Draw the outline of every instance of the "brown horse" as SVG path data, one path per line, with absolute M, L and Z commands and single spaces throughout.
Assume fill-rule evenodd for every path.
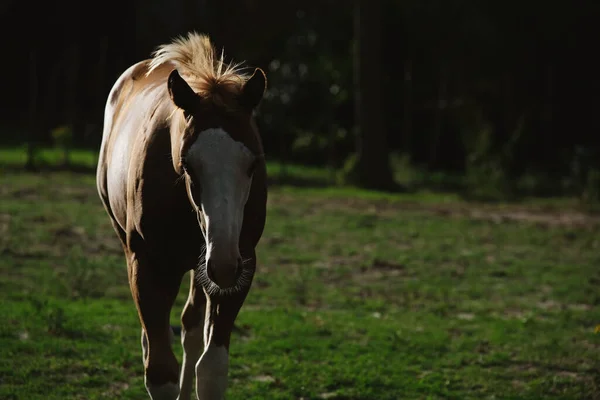
M 261 140 L 253 119 L 253 111 L 262 99 L 266 86 L 266 76 L 258 67 L 250 77 L 243 74 L 239 64 L 226 64 L 222 56 L 218 57 L 208 37 L 193 33 L 158 48 L 152 58 L 133 65 L 119 77 L 109 95 L 105 111 L 104 129 L 97 174 L 98 192 L 124 249 L 127 263 L 130 288 L 142 326 L 142 347 L 146 389 L 152 399 L 190 399 L 194 377 L 198 399 L 223 399 L 227 384 L 230 339 L 234 322 L 250 288 L 256 265 L 255 249 L 263 231 L 266 213 L 266 171 Z M 182 315 L 182 342 L 184 354 L 181 372 L 171 346 L 173 334 L 169 322 L 170 313 L 184 274 L 192 270 L 189 296 Z

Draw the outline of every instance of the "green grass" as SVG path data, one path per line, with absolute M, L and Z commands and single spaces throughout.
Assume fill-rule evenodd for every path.
M 489 182 L 489 187 L 479 187 L 474 192 L 487 192 L 482 196 L 474 195 L 464 185 L 468 177 L 463 176 L 459 177 L 437 172 L 431 173 L 411 166 L 409 162 L 396 154 L 391 154 L 391 164 L 396 182 L 408 188 L 412 195 L 404 195 L 401 199 L 414 201 L 455 202 L 465 198 L 475 201 L 509 203 L 507 202 L 532 203 L 539 206 L 544 205 L 551 208 L 583 209 L 592 212 L 600 212 L 600 205 L 596 202 L 586 203 L 576 196 L 533 197 L 531 200 L 526 192 L 516 197 L 497 193 L 500 189 L 495 187 L 493 182 Z M 306 188 L 318 188 L 320 194 L 325 187 L 339 195 L 346 193 L 353 198 L 358 192 L 350 185 L 340 185 L 339 172 L 326 168 L 299 165 L 267 160 L 267 166 L 269 177 L 273 183 L 298 186 Z M 36 149 L 33 164 L 43 170 L 69 170 L 64 167 L 65 155 L 60 147 L 43 146 Z M 0 174 L 4 170 L 21 170 L 27 161 L 27 149 L 26 145 L 12 146 L 0 146 Z M 99 154 L 89 149 L 74 148 L 69 151 L 70 169 L 81 172 L 90 172 L 95 171 Z M 383 194 L 376 192 L 360 191 L 359 196 L 381 198 Z M 487 193 L 489 188 L 496 195 Z M 395 198 L 391 195 L 384 198 Z
M 386 195 L 349 189 L 306 189 L 274 186 L 270 191 L 268 224 L 258 250 L 259 266 L 253 287 L 239 317 L 232 342 L 229 399 L 600 399 L 600 335 L 593 332 L 600 319 L 600 229 L 597 219 L 578 220 L 573 210 L 559 222 L 555 213 L 564 209 L 562 203 L 539 205 L 534 199 L 520 205 L 463 203 L 457 197 L 430 194 Z M 137 315 L 129 294 L 123 254 L 96 194 L 92 175 L 63 173 L 0 173 L 0 399 L 145 399 Z M 187 293 L 185 280 L 171 319 L 176 325 Z M 177 340 L 174 346 L 179 357 L 182 351 Z
M 0 147 L 0 168 L 5 167 L 20 167 L 25 165 L 27 158 L 27 150 L 26 146 L 18 146 L 6 147 Z M 45 166 L 52 165 L 50 166 L 58 165 L 64 162 L 64 153 L 59 147 L 43 147 L 36 150 L 34 158 L 36 165 Z M 69 152 L 69 161 L 71 164 L 87 168 L 95 168 L 98 157 L 97 153 L 86 149 L 71 149 Z
M 284 164 L 270 161 L 266 163 L 269 171 L 269 176 L 278 182 L 293 182 L 307 186 L 315 185 L 318 186 L 326 186 L 331 183 L 332 179 L 331 173 L 323 168 L 302 166 L 293 164 Z M 64 166 L 65 158 L 64 152 L 61 148 L 44 146 L 36 149 L 34 157 L 34 165 L 43 169 L 56 169 Z M 4 168 L 12 170 L 23 168 L 27 160 L 27 148 L 24 144 L 20 146 L 8 146 L 0 147 L 0 174 Z M 74 148 L 69 150 L 68 158 L 70 166 L 82 170 L 95 171 L 99 153 L 88 149 Z

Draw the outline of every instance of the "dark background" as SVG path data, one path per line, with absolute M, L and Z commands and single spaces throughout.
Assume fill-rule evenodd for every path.
M 5 0 L 0 4 L 2 47 L 0 113 L 0 145 L 56 146 L 55 128 L 68 127 L 70 147 L 99 148 L 104 104 L 113 82 L 130 65 L 148 56 L 159 45 L 192 29 L 210 34 L 218 49 L 224 47 L 227 56 L 266 70 L 269 88 L 257 115 L 269 160 L 335 168 L 337 180 L 377 189 L 413 189 L 420 187 L 471 192 L 485 185 L 503 196 L 540 195 L 574 195 L 597 200 L 600 192 L 600 96 L 598 50 L 600 6 L 598 1 L 547 1 L 415 0 L 396 1 L 358 0 L 283 1 L 265 0 L 166 0 L 87 2 L 66 1 L 44 2 Z M 420 177 L 407 186 L 394 182 L 393 175 L 398 168 L 412 168 Z

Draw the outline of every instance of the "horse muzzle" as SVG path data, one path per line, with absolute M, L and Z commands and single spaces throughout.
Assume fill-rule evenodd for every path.
M 242 272 L 243 265 L 241 257 L 239 257 L 232 261 L 219 261 L 211 258 L 207 259 L 206 264 L 207 274 L 208 278 L 220 288 L 225 289 L 235 286 Z

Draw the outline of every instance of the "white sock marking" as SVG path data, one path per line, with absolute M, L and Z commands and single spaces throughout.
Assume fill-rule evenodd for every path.
M 228 352 L 224 346 L 218 346 L 210 345 L 205 351 L 196 365 L 197 387 L 197 397 L 202 400 L 208 399 L 212 400 L 223 399 L 227 386 L 229 357 Z
M 203 349 L 204 343 L 204 333 L 202 323 L 198 326 L 189 330 L 182 330 L 182 346 L 184 350 L 183 360 L 180 381 L 181 392 L 178 400 L 188 400 L 191 398 L 193 383 L 195 375 L 195 366 Z

